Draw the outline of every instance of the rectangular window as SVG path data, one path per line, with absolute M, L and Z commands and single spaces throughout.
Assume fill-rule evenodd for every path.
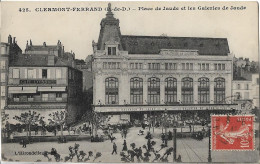
M 19 95 L 15 94 L 14 93 L 13 98 L 14 102 L 19 102 L 20 98 L 19 99 Z
M 205 64 L 202 64 L 202 70 L 205 70 Z
M 182 70 L 185 70 L 185 63 L 182 63 Z
M 246 91 L 247 90 L 249 90 L 249 84 L 245 84 Z
M 240 89 L 240 84 L 237 84 L 237 89 Z
M 218 70 L 221 70 L 221 64 L 218 64 Z
M 5 90 L 5 86 L 1 86 L 1 96 L 7 96 L 4 94 L 6 94 Z
M 143 67 L 142 63 L 139 63 L 139 69 L 143 69 Z
M 103 62 L 103 69 L 107 69 L 107 62 Z
M 48 101 L 48 94 L 42 94 L 42 101 Z
M 187 70 L 191 69 L 189 67 L 189 63 L 186 63 L 186 70 Z
M 209 64 L 206 64 L 206 70 L 209 70 Z
M 1 61 L 0 64 L 1 64 L 0 67 L 1 69 L 5 69 L 6 68 L 5 64 L 6 62 L 5 61 Z
M 27 74 L 28 79 L 31 79 L 36 78 L 36 69 L 28 69 Z
M 241 99 L 241 97 L 240 92 L 236 92 L 236 96 L 237 100 Z
M 165 70 L 168 70 L 168 63 L 165 63 Z
M 116 55 L 116 47 L 108 47 L 108 55 Z
M 112 55 L 112 47 L 108 47 L 108 55 Z
M 193 70 L 193 63 L 190 63 L 190 70 Z
M 214 64 L 214 70 L 217 70 L 217 64 Z
M 222 64 L 222 70 L 225 70 L 225 64 Z
M 116 47 L 112 47 L 112 55 L 116 55 Z
M 120 66 L 120 62 L 117 62 L 117 69 L 120 69 L 121 65 Z
M 20 77 L 20 73 L 19 69 L 13 69 L 13 78 L 19 78 Z
M 151 69 L 151 63 L 148 63 L 148 69 Z
M 245 92 L 244 95 L 244 99 L 249 99 L 249 92 Z
M 130 63 L 130 68 L 133 69 L 134 69 L 134 63 Z
M 42 78 L 46 79 L 48 77 L 47 74 L 47 69 L 42 69 Z
M 33 95 L 27 95 L 27 99 L 29 102 L 33 102 L 34 100 Z
M 200 62 L 198 65 L 199 66 L 199 70 L 202 70 L 202 67 Z
M 61 78 L 61 69 L 56 69 L 56 78 L 59 79 Z
M 1 73 L 1 81 L 0 79 L 1 82 L 5 82 L 6 80 L 6 73 Z

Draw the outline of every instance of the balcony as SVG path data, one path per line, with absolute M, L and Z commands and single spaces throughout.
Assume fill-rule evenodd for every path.
M 21 104 L 36 103 L 63 103 L 67 102 L 67 98 L 29 98 L 25 99 L 17 98 L 9 98 L 8 100 L 8 104 Z

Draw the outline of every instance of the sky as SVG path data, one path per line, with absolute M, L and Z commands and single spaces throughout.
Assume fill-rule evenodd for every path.
M 111 2 L 112 8 L 114 15 L 120 22 L 121 35 L 137 35 L 158 36 L 164 34 L 168 36 L 181 37 L 204 37 L 227 38 L 229 44 L 230 52 L 237 57 L 246 57 L 258 62 L 258 15 L 257 2 Z M 100 22 L 105 16 L 108 2 L 2 2 L 1 17 L 1 42 L 7 42 L 7 38 L 9 34 L 16 38 L 18 44 L 24 52 L 26 41 L 32 40 L 33 45 L 42 45 L 44 41 L 48 45 L 56 45 L 59 39 L 65 47 L 65 51 L 73 51 L 78 59 L 84 59 L 93 53 L 92 44 L 92 39 L 97 43 L 100 29 Z M 83 8 L 100 7 L 103 11 L 61 11 L 39 12 L 40 9 L 49 8 L 67 8 L 73 9 L 75 7 Z M 164 7 L 171 8 L 178 8 L 178 10 L 163 10 Z M 19 8 L 24 9 L 28 8 L 29 12 L 20 12 Z M 123 9 L 124 6 L 127 11 L 116 11 L 118 8 Z M 148 8 L 152 8 L 153 10 L 142 10 L 141 7 Z M 241 10 L 234 10 L 234 6 L 239 8 Z M 161 10 L 154 10 L 160 6 Z M 224 6 L 229 8 L 223 11 Z M 186 10 L 181 10 L 184 6 Z M 220 11 L 215 9 L 219 7 Z M 209 10 L 210 8 L 215 10 Z

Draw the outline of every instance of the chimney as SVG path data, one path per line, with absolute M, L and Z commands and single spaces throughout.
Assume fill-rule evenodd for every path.
M 16 38 L 15 36 L 13 39 L 13 44 L 17 43 L 16 42 L 15 40 Z
M 28 48 L 28 41 L 27 39 L 26 47 L 25 52 Z
M 43 46 L 46 47 L 46 42 L 43 42 Z
M 30 46 L 32 46 L 32 42 L 30 38 Z
M 8 39 L 8 43 L 11 44 L 12 44 L 12 38 L 10 34 L 9 33 Z

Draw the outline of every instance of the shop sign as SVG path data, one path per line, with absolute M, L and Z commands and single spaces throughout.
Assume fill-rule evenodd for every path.
M 127 107 L 121 106 L 115 107 L 107 107 L 109 106 L 103 107 L 95 107 L 95 111 L 98 112 L 127 112 L 144 111 L 166 111 L 164 110 L 170 111 L 195 110 L 228 110 L 237 109 L 237 105 L 217 105 L 213 106 L 141 106 Z

